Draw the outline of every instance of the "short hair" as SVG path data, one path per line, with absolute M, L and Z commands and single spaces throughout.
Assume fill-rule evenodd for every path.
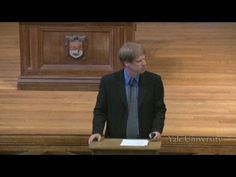
M 134 42 L 126 42 L 121 48 L 119 52 L 119 57 L 122 64 L 124 65 L 125 60 L 126 61 L 130 63 L 137 58 L 142 55 L 145 54 L 145 51 L 142 45 L 138 43 Z

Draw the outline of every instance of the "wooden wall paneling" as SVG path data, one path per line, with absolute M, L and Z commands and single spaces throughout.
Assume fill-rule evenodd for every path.
M 118 56 L 118 52 L 122 44 L 126 41 L 134 41 L 134 35 L 135 25 L 131 23 L 64 23 L 60 24 L 48 23 L 20 23 L 21 53 L 21 59 L 22 71 L 18 81 L 18 89 L 67 90 L 98 90 L 98 85 L 102 76 L 118 70 L 122 67 Z M 66 36 L 86 36 L 84 54 L 80 59 L 75 59 L 70 56 L 66 56 L 65 39 Z M 26 67 L 26 63 L 30 63 L 31 67 Z

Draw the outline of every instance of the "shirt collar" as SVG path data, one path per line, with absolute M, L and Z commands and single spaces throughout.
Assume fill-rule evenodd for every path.
M 124 75 L 125 81 L 125 85 L 128 85 L 131 78 L 128 73 L 128 71 L 125 67 L 124 70 Z M 139 81 L 140 75 L 139 75 L 135 77 L 135 79 L 137 82 L 138 85 Z

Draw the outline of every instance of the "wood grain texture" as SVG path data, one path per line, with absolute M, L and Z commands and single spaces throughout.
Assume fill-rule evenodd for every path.
M 236 23 L 137 23 L 137 29 L 135 35 L 136 40 L 146 46 L 148 70 L 161 74 L 165 88 L 165 99 L 167 110 L 165 125 L 163 134 L 165 137 L 172 136 L 200 136 L 223 137 L 236 137 L 236 38 Z M 0 23 L 0 134 L 9 135 L 19 135 L 23 134 L 28 135 L 76 135 L 87 136 L 91 133 L 92 113 L 96 100 L 97 92 L 83 91 L 27 91 L 17 90 L 17 79 L 20 73 L 19 27 L 18 23 Z M 164 145 L 168 145 L 168 141 L 164 141 Z M 230 149 L 232 153 L 236 151 Z
M 18 80 L 18 89 L 25 90 L 46 90 L 83 91 L 97 91 L 102 76 L 121 69 L 122 65 L 119 60 L 118 54 L 120 46 L 126 41 L 130 41 L 134 40 L 135 23 L 106 23 L 102 22 L 86 23 L 70 23 L 72 22 L 51 23 L 37 22 L 39 23 L 23 22 L 19 24 L 20 33 L 21 69 L 21 74 Z M 74 58 L 69 55 L 69 49 L 72 43 L 74 48 L 80 46 L 83 53 L 79 58 Z M 80 43 L 79 38 L 84 38 Z M 75 43 L 74 38 L 76 38 L 77 44 Z M 73 36 L 73 42 L 71 42 Z
M 236 135 L 236 126 L 235 122 L 236 118 L 236 93 L 235 95 L 236 87 L 236 63 L 235 59 L 236 49 L 236 23 L 137 23 L 136 40 L 144 44 L 147 50 L 147 56 L 148 69 L 161 75 L 165 86 L 165 99 L 167 107 L 166 124 L 164 131 L 164 135 L 187 135 L 232 136 Z

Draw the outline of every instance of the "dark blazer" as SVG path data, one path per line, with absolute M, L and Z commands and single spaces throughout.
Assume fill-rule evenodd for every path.
M 128 110 L 125 87 L 124 70 L 119 71 L 114 73 L 103 77 L 101 80 L 99 92 L 97 97 L 97 101 L 94 109 L 93 128 L 92 133 L 100 133 L 102 136 L 105 123 L 106 125 L 105 138 L 126 138 L 126 127 L 128 116 Z M 157 131 L 161 133 L 163 131 L 166 108 L 164 102 L 164 90 L 162 81 L 160 76 L 150 72 L 146 71 L 140 75 L 139 86 L 138 108 L 139 110 L 139 124 L 140 138 L 148 138 L 149 133 L 153 131 Z

